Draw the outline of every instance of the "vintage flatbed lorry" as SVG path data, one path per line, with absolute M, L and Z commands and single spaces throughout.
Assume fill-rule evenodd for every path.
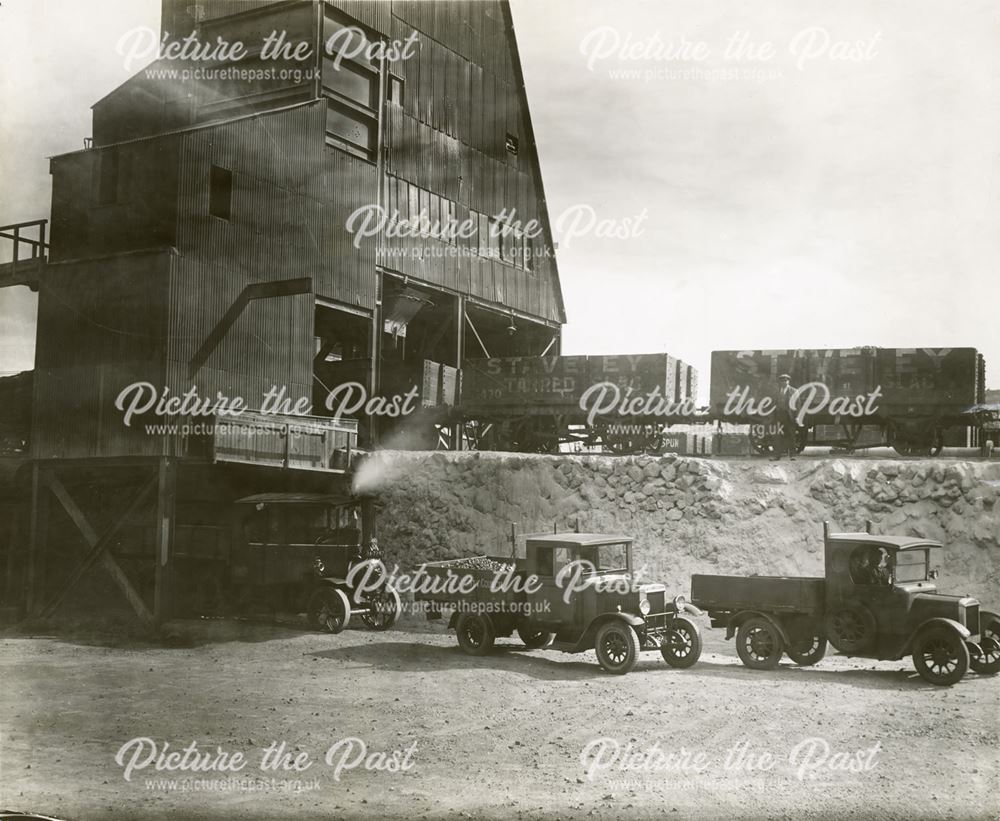
M 845 655 L 895 661 L 910 654 L 917 672 L 929 683 L 945 686 L 958 682 L 969 669 L 985 675 L 1000 672 L 1000 618 L 994 612 L 982 611 L 976 598 L 938 593 L 935 582 L 942 544 L 928 539 L 873 534 L 870 522 L 866 532 L 832 534 L 824 524 L 825 576 L 820 578 L 751 576 L 692 575 L 691 602 L 708 613 L 713 627 L 726 627 L 728 640 L 735 635 L 737 652 L 744 665 L 754 669 L 774 669 L 785 652 L 794 663 L 808 667 L 823 658 L 828 642 Z
M 428 619 L 440 619 L 443 611 L 451 610 L 448 627 L 456 629 L 458 644 L 467 654 L 479 656 L 490 652 L 497 637 L 509 637 L 516 631 L 528 649 L 547 647 L 571 653 L 594 649 L 602 669 L 614 674 L 625 674 L 634 668 L 641 650 L 659 650 L 663 659 L 674 668 L 691 667 L 701 655 L 700 630 L 689 616 L 701 614 L 681 597 L 667 601 L 665 585 L 638 582 L 633 573 L 631 537 L 582 533 L 559 533 L 527 537 L 524 558 L 480 556 L 423 565 L 428 584 L 415 594 L 415 600 L 428 602 Z

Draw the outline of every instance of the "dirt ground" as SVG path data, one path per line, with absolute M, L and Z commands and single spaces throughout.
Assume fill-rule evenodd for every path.
M 556 817 L 560 818 L 997 818 L 1000 789 L 1000 679 L 970 675 L 953 688 L 934 688 L 918 679 L 909 661 L 877 662 L 829 656 L 815 668 L 799 669 L 785 660 L 776 672 L 756 672 L 743 668 L 720 632 L 706 629 L 703 659 L 690 670 L 672 670 L 651 652 L 625 678 L 604 674 L 591 653 L 573 656 L 551 651 L 527 651 L 515 640 L 505 641 L 491 657 L 475 658 L 462 654 L 444 627 L 411 621 L 382 635 L 357 628 L 334 637 L 256 621 L 180 622 L 167 645 L 6 634 L 0 641 L 0 808 L 37 811 L 71 819 Z M 202 754 L 243 752 L 247 760 L 237 772 L 155 769 L 154 754 L 182 750 L 193 742 Z M 302 772 L 261 770 L 261 756 L 273 741 L 313 763 Z

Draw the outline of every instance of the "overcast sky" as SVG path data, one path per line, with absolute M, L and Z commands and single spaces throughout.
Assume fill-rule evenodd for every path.
M 669 352 L 699 366 L 705 387 L 711 349 L 855 346 L 917 347 L 976 346 L 987 355 L 989 385 L 1000 385 L 1000 192 L 1000 2 L 917 0 L 787 0 L 749 3 L 744 0 L 514 0 L 512 6 L 551 218 L 557 227 L 558 257 L 569 320 L 563 350 L 568 353 Z M 48 216 L 50 187 L 46 156 L 76 149 L 90 132 L 90 105 L 129 76 L 114 48 L 121 34 L 136 25 L 158 26 L 159 0 L 4 0 L 0 8 L 2 221 Z M 31 368 L 33 359 L 34 299 L 21 288 L 0 291 L 0 372 Z M 626 239 L 570 234 L 569 215 L 590 214 L 626 230 Z

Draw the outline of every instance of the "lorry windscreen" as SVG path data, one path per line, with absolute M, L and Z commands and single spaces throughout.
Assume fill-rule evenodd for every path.
M 924 547 L 900 549 L 895 554 L 893 577 L 896 582 L 911 582 L 927 580 L 928 549 Z

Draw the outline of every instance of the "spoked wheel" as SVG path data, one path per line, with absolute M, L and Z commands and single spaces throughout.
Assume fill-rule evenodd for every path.
M 917 672 L 929 683 L 939 686 L 949 686 L 960 681 L 969 668 L 970 658 L 968 649 L 963 639 L 955 630 L 944 627 L 930 627 L 917 637 L 913 647 L 912 658 Z
M 970 667 L 975 672 L 986 675 L 993 675 L 1000 671 L 1000 618 L 991 613 L 983 612 L 981 616 L 981 625 L 979 647 L 979 651 L 970 657 Z
M 465 653 L 475 656 L 482 656 L 488 654 L 493 648 L 495 640 L 495 630 L 491 621 L 488 616 L 475 613 L 463 613 L 459 618 L 456 626 L 457 640 L 460 647 Z
M 787 647 L 786 652 L 789 658 L 799 666 L 812 666 L 821 660 L 825 655 L 827 647 L 826 637 L 814 636 L 809 638 L 794 641 Z
M 742 623 L 737 632 L 736 640 L 737 652 L 744 665 L 752 669 L 769 670 L 777 667 L 784 651 L 784 643 L 781 636 L 768 620 L 760 617 L 753 617 Z
M 522 625 L 517 628 L 518 635 L 527 649 L 540 649 L 549 646 L 552 642 L 554 638 L 554 634 L 548 631 L 536 628 L 530 625 Z
M 682 616 L 674 619 L 668 627 L 668 631 L 661 641 L 659 650 L 665 662 L 672 667 L 681 669 L 690 667 L 696 663 L 700 656 L 702 649 L 702 640 L 697 625 L 689 619 Z
M 308 606 L 308 617 L 311 624 L 316 628 L 334 634 L 339 633 L 345 629 L 349 623 L 351 610 L 348 598 L 340 589 L 328 587 L 316 591 L 310 598 Z
M 389 630 L 396 622 L 402 611 L 401 601 L 399 595 L 390 585 L 387 584 L 380 589 L 367 597 L 368 611 L 362 614 L 362 620 L 369 628 L 379 631 Z
M 847 607 L 829 614 L 826 623 L 826 633 L 831 644 L 839 651 L 846 654 L 859 653 L 867 649 L 874 639 L 876 628 L 875 618 L 867 608 L 861 607 Z
M 595 641 L 595 650 L 599 664 L 607 672 L 618 675 L 624 675 L 633 669 L 637 661 L 639 653 L 639 641 L 635 630 L 628 624 L 616 620 L 602 625 L 598 630 Z

